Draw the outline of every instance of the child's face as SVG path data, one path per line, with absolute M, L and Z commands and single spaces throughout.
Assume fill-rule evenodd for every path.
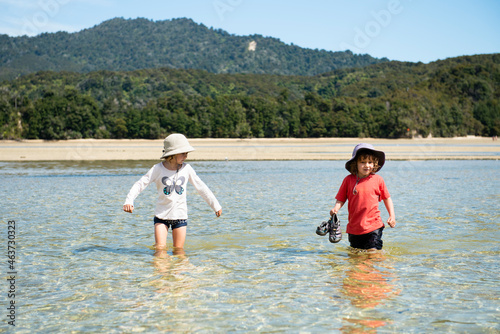
M 370 156 L 362 156 L 364 157 L 360 157 L 357 161 L 357 165 L 358 177 L 366 177 L 368 176 L 373 172 L 374 168 L 374 161 L 372 157 Z
M 174 160 L 178 165 L 183 164 L 186 159 L 188 155 L 188 153 L 179 153 L 181 154 L 177 154 L 174 156 Z

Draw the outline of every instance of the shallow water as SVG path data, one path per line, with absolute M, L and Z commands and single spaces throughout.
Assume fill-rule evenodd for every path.
M 2 195 L 2 243 L 7 246 L 7 220 L 16 221 L 16 333 L 125 332 L 316 332 L 376 332 L 380 333 L 463 332 L 494 333 L 500 332 L 499 271 L 499 161 L 388 161 L 381 172 L 393 197 L 398 221 L 396 228 L 384 230 L 384 251 L 378 254 L 356 253 L 348 247 L 347 236 L 338 244 L 329 243 L 328 238 L 315 235 L 316 226 L 327 217 L 339 185 L 346 173 L 341 161 L 193 162 L 192 166 L 213 191 L 223 206 L 223 216 L 217 219 L 192 186 L 188 186 L 189 224 L 184 254 L 154 256 L 152 220 L 155 192 L 152 185 L 137 199 L 134 215 L 121 211 L 123 201 L 131 185 L 153 165 L 154 161 L 82 162 L 0 163 L 0 187 Z M 9 285 L 4 281 L 1 332 L 8 330 L 6 304 L 13 298 L 6 298 Z M 339 216 L 345 231 L 347 213 L 344 207 Z M 388 215 L 381 203 L 384 221 Z

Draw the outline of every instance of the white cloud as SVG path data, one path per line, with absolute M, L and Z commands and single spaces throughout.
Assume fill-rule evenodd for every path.
M 33 15 L 29 15 L 21 17 L 5 16 L 0 16 L 0 34 L 6 34 L 10 36 L 21 36 L 25 35 L 30 36 L 34 36 L 46 32 L 56 32 L 60 31 L 75 32 L 83 29 L 72 25 L 68 25 L 60 23 L 53 19 L 45 12 L 38 12 Z
M 46 32 L 55 32 L 60 31 L 75 32 L 89 27 L 85 26 L 85 16 L 88 21 L 88 13 L 97 13 L 103 10 L 122 6 L 115 0 L 0 0 L 0 34 L 7 34 L 11 36 L 19 36 L 23 35 L 34 36 Z M 70 17 L 77 15 L 72 21 Z
M 24 0 L 20 1 L 12 0 L 0 0 L 0 11 L 2 14 L 0 17 L 0 33 L 12 36 L 21 36 L 23 35 L 34 36 L 44 32 L 56 32 L 61 31 L 74 32 L 82 29 L 70 23 L 61 23 L 60 16 L 62 10 L 67 6 L 71 6 L 74 0 Z

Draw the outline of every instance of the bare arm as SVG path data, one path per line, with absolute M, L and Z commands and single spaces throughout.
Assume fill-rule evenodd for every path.
M 384 203 L 387 210 L 389 214 L 389 219 L 388 217 L 387 224 L 392 228 L 394 228 L 396 224 L 396 221 L 394 207 L 392 200 L 393 199 L 389 197 L 389 198 L 384 200 Z
M 331 209 L 330 214 L 331 215 L 338 213 L 338 212 L 340 209 L 344 204 L 345 203 L 337 200 L 335 205 L 333 209 Z

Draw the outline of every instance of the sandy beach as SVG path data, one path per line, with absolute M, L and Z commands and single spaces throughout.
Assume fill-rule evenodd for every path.
M 360 142 L 366 142 L 385 152 L 388 160 L 430 160 L 479 159 L 498 160 L 500 156 L 500 143 L 489 138 L 479 137 L 461 137 L 454 138 L 400 139 L 321 138 L 305 139 L 286 138 L 272 139 L 190 139 L 190 143 L 196 150 L 190 153 L 188 159 L 193 161 L 202 160 L 344 160 L 350 157 L 353 147 Z M 0 141 L 0 161 L 43 161 L 74 160 L 158 160 L 161 155 L 163 147 L 163 140 L 103 140 L 83 139 L 81 140 L 51 141 L 35 140 L 11 141 Z

